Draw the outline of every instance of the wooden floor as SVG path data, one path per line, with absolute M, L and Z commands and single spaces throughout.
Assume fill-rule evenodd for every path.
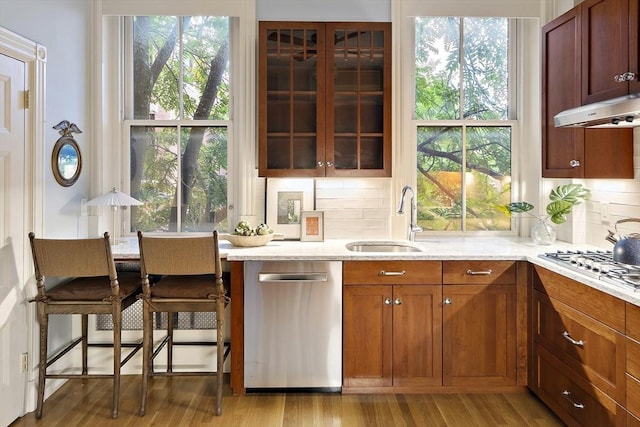
M 231 396 L 229 389 L 225 390 L 222 416 L 218 417 L 212 414 L 215 386 L 213 377 L 152 378 L 147 414 L 143 418 L 137 415 L 140 382 L 138 376 L 124 376 L 122 382 L 119 418 L 111 420 L 111 380 L 70 380 L 45 402 L 43 417 L 38 421 L 32 412 L 15 421 L 10 427 L 38 426 L 58 426 L 62 427 L 85 426 L 95 427 L 106 426 L 258 426 L 262 427 L 343 426 L 356 427 L 435 426 L 560 426 L 564 425 L 528 391 L 512 394 L 383 395 L 297 394 L 249 394 L 245 396 Z

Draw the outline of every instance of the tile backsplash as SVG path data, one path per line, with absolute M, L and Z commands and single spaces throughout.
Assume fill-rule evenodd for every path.
M 627 180 L 585 180 L 584 185 L 592 191 L 592 198 L 585 204 L 584 227 L 584 237 L 585 243 L 595 245 L 607 249 L 611 249 L 612 245 L 603 239 L 607 236 L 607 230 L 614 230 L 615 222 L 626 217 L 640 218 L 640 128 L 635 128 L 634 133 L 635 138 L 634 149 L 634 158 L 635 178 Z M 622 235 L 633 232 L 640 232 L 640 223 L 625 223 L 617 227 Z
M 315 209 L 324 211 L 325 239 L 362 239 L 391 238 L 391 219 L 393 215 L 391 184 L 391 178 L 373 178 L 365 179 L 361 178 L 337 179 L 315 179 Z
M 324 230 L 326 239 L 383 239 L 392 238 L 392 223 L 395 213 L 391 178 L 350 178 L 346 179 L 326 178 L 316 178 L 315 183 L 315 209 L 324 211 Z M 611 250 L 612 245 L 605 240 L 608 230 L 614 230 L 615 222 L 626 217 L 640 218 L 640 128 L 636 128 L 635 133 L 634 155 L 635 179 L 617 180 L 589 179 L 581 182 L 592 191 L 592 198 L 582 206 L 575 208 L 569 218 L 569 224 L 558 226 L 558 239 L 579 244 L 587 244 Z M 633 232 L 640 232 L 640 223 L 626 223 L 620 225 L 619 232 L 623 235 Z M 567 182 L 566 180 L 546 180 L 544 192 L 548 191 L 548 187 Z

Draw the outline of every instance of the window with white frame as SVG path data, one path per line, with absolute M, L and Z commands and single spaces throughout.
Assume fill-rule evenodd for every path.
M 511 202 L 512 150 L 515 122 L 515 76 L 513 60 L 515 21 L 507 18 L 431 17 L 418 17 L 414 19 L 415 29 L 415 81 L 414 124 L 417 143 L 417 186 L 418 224 L 426 231 L 453 231 L 458 232 L 511 230 L 511 220 L 498 206 Z
M 230 18 L 218 16 L 133 16 L 125 18 L 128 34 L 124 51 L 130 53 L 125 60 L 125 79 L 130 79 L 125 97 L 125 139 L 129 140 L 130 164 L 129 178 L 131 195 L 145 204 L 131 207 L 130 231 L 161 232 L 195 232 L 227 229 L 228 141 L 232 141 L 230 113 L 231 92 L 230 75 Z

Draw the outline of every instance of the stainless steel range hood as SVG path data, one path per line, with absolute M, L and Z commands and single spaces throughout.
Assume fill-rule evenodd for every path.
M 554 125 L 557 127 L 633 127 L 640 126 L 640 93 L 629 95 L 611 99 L 606 101 L 598 102 L 566 110 L 554 116 Z

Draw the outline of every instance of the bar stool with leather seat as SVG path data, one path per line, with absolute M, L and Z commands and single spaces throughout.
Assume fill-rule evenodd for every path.
M 110 245 L 109 234 L 105 232 L 103 238 L 73 239 L 50 239 L 36 238 L 34 233 L 29 233 L 37 287 L 37 296 L 33 299 L 36 303 L 40 334 L 39 365 L 36 419 L 42 416 L 46 379 L 109 378 L 113 379 L 112 400 L 112 417 L 117 419 L 118 411 L 121 367 L 142 347 L 142 342 L 132 343 L 121 343 L 121 327 L 122 311 L 135 302 L 141 290 L 140 272 L 127 272 L 117 273 Z M 113 346 L 113 370 L 111 374 L 89 373 L 87 358 L 89 347 L 94 345 L 104 348 L 106 343 L 88 342 L 88 314 L 102 314 L 111 315 L 113 326 L 113 342 L 106 345 Z M 50 314 L 63 315 L 81 314 L 81 335 L 48 359 L 48 322 Z M 47 369 L 79 344 L 82 348 L 82 362 L 81 373 L 52 373 Z M 54 277 L 62 279 L 59 284 L 46 288 L 45 279 Z M 133 348 L 122 360 L 122 346 Z
M 140 415 L 144 415 L 147 407 L 149 380 L 150 376 L 195 375 L 216 375 L 217 379 L 215 414 L 219 416 L 222 412 L 222 395 L 224 379 L 224 360 L 230 348 L 225 342 L 224 327 L 224 309 L 229 300 L 223 282 L 217 230 L 211 236 L 199 237 L 171 237 L 143 236 L 142 231 L 138 233 L 142 279 L 143 321 L 143 368 L 141 392 Z M 209 312 L 216 313 L 216 341 L 202 342 L 175 342 L 173 337 L 174 325 L 174 312 Z M 187 371 L 173 372 L 173 345 L 201 345 L 211 344 L 216 346 L 216 371 Z M 166 336 L 154 347 L 153 324 L 154 313 L 168 313 Z M 153 360 L 166 345 L 167 349 L 167 371 L 154 371 Z M 150 284 L 148 277 L 152 275 L 162 277 L 156 283 Z

